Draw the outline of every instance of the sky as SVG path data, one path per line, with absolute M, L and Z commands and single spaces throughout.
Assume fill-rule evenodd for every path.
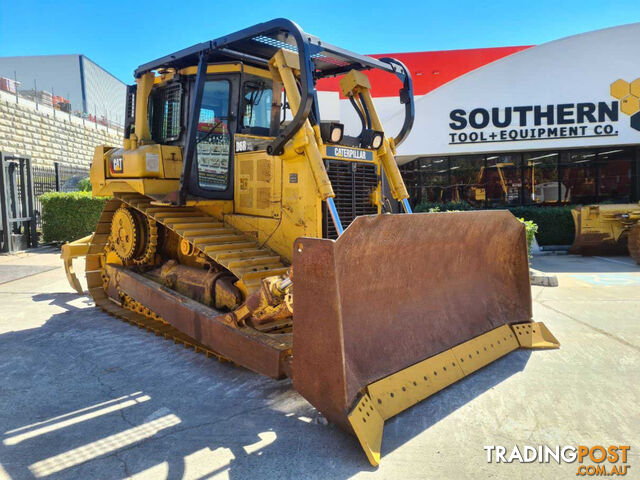
M 133 83 L 133 70 L 139 65 L 194 44 L 215 38 L 273 18 L 286 17 L 298 23 L 303 29 L 329 43 L 364 54 L 458 49 L 539 44 L 583 32 L 640 21 L 640 0 L 510 0 L 458 0 L 386 1 L 370 0 L 357 2 L 245 0 L 225 1 L 201 0 L 128 0 L 0 0 L 0 56 L 63 54 L 83 54 L 126 83 Z

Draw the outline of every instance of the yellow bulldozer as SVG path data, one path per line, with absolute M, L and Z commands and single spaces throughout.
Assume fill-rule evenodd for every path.
M 640 204 L 602 204 L 576 207 L 571 211 L 575 228 L 575 237 L 574 242 L 568 253 L 586 255 L 629 255 L 640 265 Z
M 393 155 L 413 125 L 414 105 L 411 76 L 404 64 L 392 58 L 373 59 L 324 43 L 287 19 L 277 19 L 181 50 L 140 66 L 127 93 L 125 136 L 122 147 L 98 146 L 90 169 L 94 196 L 109 196 L 93 235 L 64 246 L 62 256 L 71 285 L 83 292 L 73 269 L 73 258 L 85 256 L 87 289 L 98 307 L 114 316 L 204 352 L 276 379 L 292 378 L 294 388 L 329 420 L 356 435 L 371 464 L 378 465 L 384 421 L 517 348 L 555 348 L 559 343 L 542 323 L 533 323 L 525 227 L 507 211 L 412 214 L 407 192 Z M 405 111 L 404 125 L 394 138 L 385 133 L 371 97 L 367 71 L 378 69 L 400 80 L 399 99 Z M 326 77 L 340 77 L 340 87 L 361 121 L 359 134 L 348 136 L 341 122 L 322 120 L 315 83 Z

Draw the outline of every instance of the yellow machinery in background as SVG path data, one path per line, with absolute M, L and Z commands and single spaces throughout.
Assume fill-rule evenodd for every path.
M 530 200 L 534 203 L 557 203 L 559 197 L 562 203 L 566 203 L 570 201 L 570 191 L 560 182 L 552 182 L 536 183 L 536 174 L 535 167 L 537 163 L 533 161 L 528 161 L 528 175 L 530 194 Z M 514 185 L 507 181 L 503 169 L 511 167 L 515 169 L 515 163 L 511 162 L 498 162 L 488 167 L 495 168 L 502 192 L 502 201 L 506 203 L 510 203 L 515 200 L 519 202 L 520 194 L 519 190 L 523 187 L 520 182 Z M 482 186 L 472 186 L 471 190 L 474 201 L 485 201 L 487 197 L 486 187 Z M 483 164 L 478 175 L 476 185 L 483 185 L 486 170 Z M 459 195 L 455 201 L 459 201 Z M 560 187 L 560 193 L 557 192 Z
M 110 196 L 92 236 L 63 247 L 63 258 L 71 285 L 81 292 L 71 261 L 85 255 L 87 287 L 96 304 L 110 314 L 211 355 L 274 378 L 292 377 L 294 388 L 330 420 L 356 435 L 372 465 L 379 463 L 383 421 L 516 348 L 555 348 L 559 343 L 541 323 L 533 323 L 524 225 L 506 211 L 412 214 L 404 184 L 395 161 L 395 150 L 412 128 L 414 109 L 410 72 L 398 60 L 362 56 L 325 43 L 283 18 L 193 46 L 141 66 L 135 71 L 136 85 L 128 88 L 124 145 L 97 147 L 90 171 L 94 196 Z M 366 71 L 377 68 L 400 80 L 399 98 L 406 115 L 401 131 L 393 138 L 385 133 L 373 103 Z M 360 133 L 349 137 L 340 122 L 323 121 L 314 82 L 327 77 L 339 77 L 342 91 L 360 119 Z M 391 212 L 399 204 L 404 214 Z
M 577 207 L 571 211 L 575 227 L 575 240 L 570 250 L 571 254 L 592 255 L 624 255 L 628 254 L 640 265 L 640 204 L 602 204 Z

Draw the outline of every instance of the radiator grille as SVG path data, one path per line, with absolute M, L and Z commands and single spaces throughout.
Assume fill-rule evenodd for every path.
M 325 160 L 327 172 L 336 196 L 334 200 L 342 225 L 346 229 L 357 216 L 363 215 L 378 214 L 377 206 L 371 204 L 371 192 L 377 187 L 378 181 L 377 168 L 375 164 L 330 160 Z M 330 215 L 325 204 L 323 223 L 323 234 L 325 238 L 336 239 L 338 235 Z

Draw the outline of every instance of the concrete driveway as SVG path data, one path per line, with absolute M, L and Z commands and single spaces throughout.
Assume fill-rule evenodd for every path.
M 640 468 L 640 406 L 640 268 L 627 258 L 537 257 L 533 266 L 541 271 L 558 272 L 559 288 L 533 287 L 535 319 L 544 322 L 563 345 L 555 351 L 516 351 L 387 422 L 380 468 L 371 468 L 355 439 L 323 421 L 316 411 L 294 391 L 288 381 L 278 382 L 209 358 L 115 319 L 94 308 L 87 297 L 76 295 L 68 285 L 56 251 L 42 248 L 35 253 L 0 258 L 0 479 L 58 479 L 351 478 L 575 478 L 578 464 L 488 463 L 484 445 L 503 445 L 509 450 L 515 445 L 631 445 L 628 461 L 632 473 Z

